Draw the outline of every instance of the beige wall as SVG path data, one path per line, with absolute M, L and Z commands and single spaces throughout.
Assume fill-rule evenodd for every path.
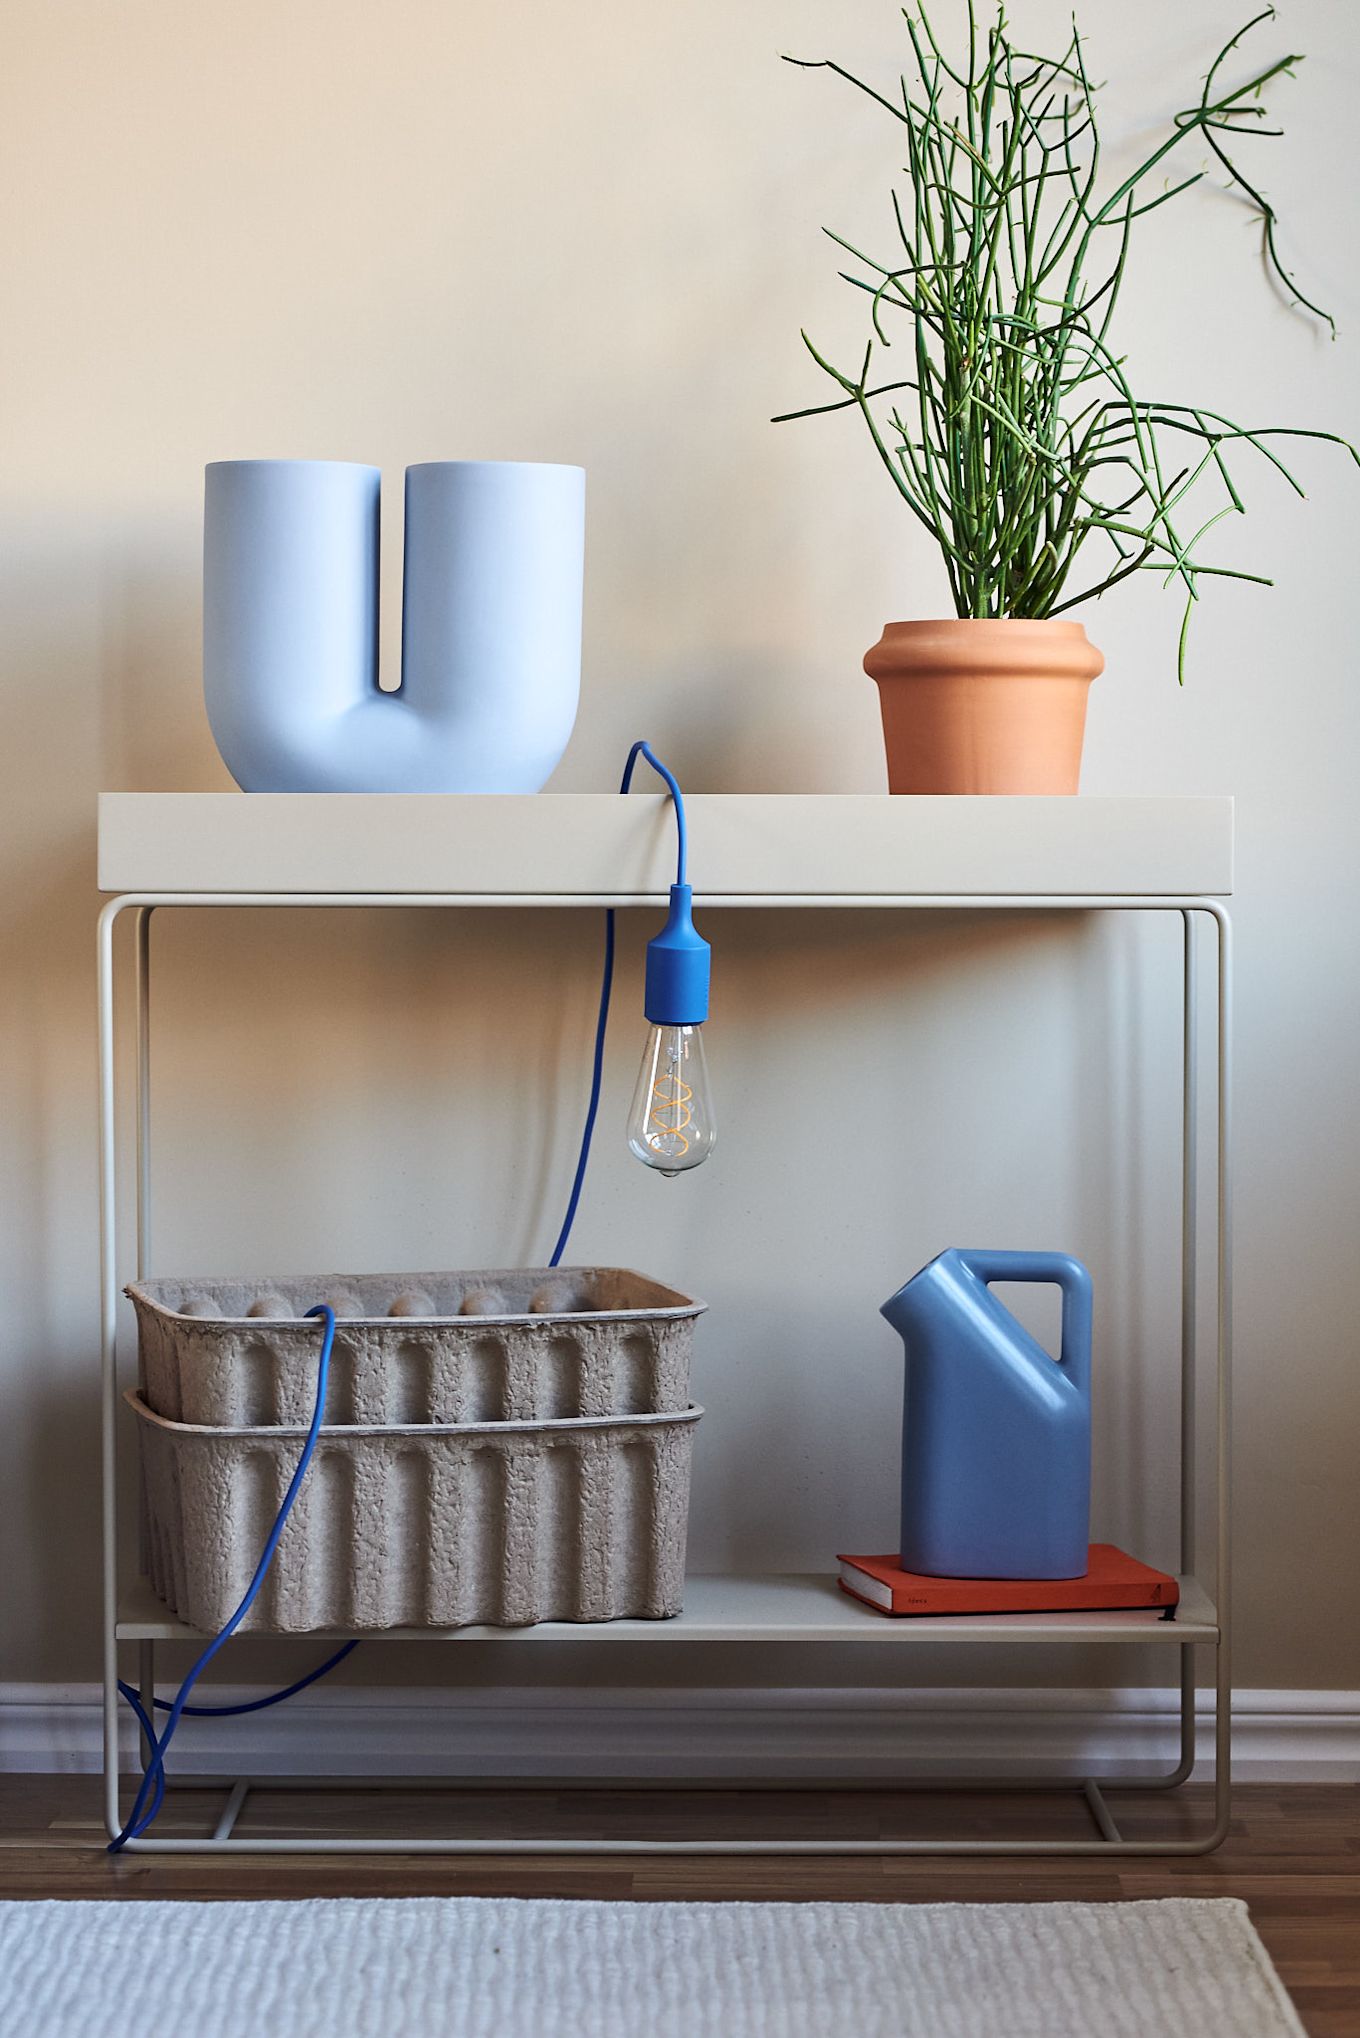
M 821 225 L 880 227 L 893 137 L 835 81 L 780 67 L 779 48 L 890 63 L 895 7 L 696 0 L 682 8 L 406 0 L 9 1 L 0 89 L 0 410 L 3 915 L 0 1678 L 87 1678 L 96 1667 L 96 1328 L 92 1022 L 93 816 L 97 789 L 225 787 L 199 699 L 198 589 L 201 465 L 215 456 L 288 454 L 403 463 L 459 454 L 582 461 L 591 476 L 585 693 L 559 789 L 607 788 L 633 735 L 650 735 L 692 789 L 880 790 L 875 699 L 858 661 L 886 617 L 940 610 L 943 579 L 848 420 L 772 430 L 768 414 L 821 395 L 797 333 L 850 334 Z M 1071 1246 L 1098 1276 L 1099 1527 L 1170 1559 L 1176 1069 L 1175 932 L 737 914 L 712 919 L 717 977 L 711 1055 L 724 1137 L 704 1175 L 675 1185 L 644 1177 L 622 1150 L 622 1122 L 641 1036 L 637 966 L 647 918 L 628 922 L 601 1135 L 574 1250 L 649 1268 L 707 1295 L 693 1552 L 701 1566 L 810 1566 L 893 1537 L 897 1361 L 878 1301 L 949 1241 Z M 1251 473 L 1251 516 L 1222 547 L 1277 588 L 1214 591 L 1197 623 L 1189 688 L 1174 686 L 1175 601 L 1142 584 L 1087 620 L 1110 666 L 1093 693 L 1086 790 L 1237 793 L 1240 830 L 1240 1672 L 1254 1685 L 1360 1686 L 1354 1232 L 1357 1195 L 1355 527 L 1360 477 L 1323 451 L 1302 453 L 1309 504 Z M 254 923 L 235 916 L 159 929 L 160 1267 L 492 1264 L 545 1251 L 567 1186 L 583 1095 L 600 931 L 591 917 Z M 1290 131 L 1261 174 L 1286 216 L 1285 254 L 1339 316 L 1335 347 L 1271 297 L 1243 211 L 1207 193 L 1151 220 L 1130 280 L 1124 336 L 1144 382 L 1260 420 L 1356 428 L 1354 21 L 1327 0 L 1287 0 L 1267 41 L 1313 53 L 1277 99 Z M 1086 8 L 1116 142 L 1184 101 L 1234 7 Z M 1064 7 L 1016 0 L 1035 37 L 1058 30 Z

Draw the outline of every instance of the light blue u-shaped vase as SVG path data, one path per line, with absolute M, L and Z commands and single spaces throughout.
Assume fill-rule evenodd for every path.
M 519 793 L 539 791 L 559 761 L 572 732 L 579 698 L 585 478 L 581 468 L 534 463 L 438 462 L 407 469 L 401 689 L 384 693 L 378 683 L 380 472 L 352 463 L 266 460 L 212 463 L 206 471 L 204 574 L 204 687 L 212 734 L 233 777 L 247 791 Z

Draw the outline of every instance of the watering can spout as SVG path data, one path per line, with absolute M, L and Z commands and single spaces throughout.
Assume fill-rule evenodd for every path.
M 881 1305 L 880 1313 L 900 1336 L 907 1339 L 913 1318 L 913 1290 L 916 1282 L 912 1279 Z
M 904 1341 L 905 1363 L 901 1560 L 904 1568 L 934 1576 L 1061 1578 L 1085 1575 L 1089 1540 L 1091 1283 L 1087 1269 L 1067 1254 L 950 1249 L 941 1254 L 883 1304 L 880 1312 Z M 1062 1340 L 1056 1361 L 991 1292 L 991 1282 L 1052 1282 L 1062 1289 Z

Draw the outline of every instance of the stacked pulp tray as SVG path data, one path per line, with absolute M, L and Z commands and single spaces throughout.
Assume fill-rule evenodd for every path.
M 127 1397 L 139 1422 L 146 1555 L 152 1585 L 182 1619 L 205 1631 L 221 1628 L 241 1600 L 297 1462 L 314 1407 L 322 1325 L 304 1311 L 326 1301 L 338 1317 L 324 1419 L 313 1460 L 245 1629 L 270 1632 L 668 1617 L 681 1610 L 693 1427 L 703 1411 L 688 1401 L 693 1322 L 706 1306 L 627 1270 L 588 1268 L 389 1276 L 146 1281 L 127 1288 L 139 1323 L 140 1391 Z

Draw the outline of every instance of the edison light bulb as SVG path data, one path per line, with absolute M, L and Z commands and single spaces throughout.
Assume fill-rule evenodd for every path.
M 649 1031 L 628 1121 L 628 1141 L 631 1151 L 647 1165 L 670 1177 L 700 1165 L 713 1149 L 716 1133 L 700 1024 L 653 1024 Z

